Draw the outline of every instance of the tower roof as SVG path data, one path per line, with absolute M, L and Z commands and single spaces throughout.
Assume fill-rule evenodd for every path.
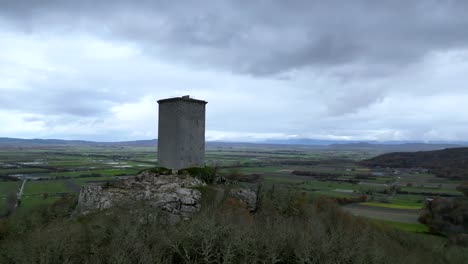
M 189 94 L 188 96 L 187 94 L 186 96 L 170 98 L 159 100 L 157 101 L 159 104 L 169 102 L 179 101 L 192 102 L 196 103 L 207 104 L 207 101 L 190 98 Z

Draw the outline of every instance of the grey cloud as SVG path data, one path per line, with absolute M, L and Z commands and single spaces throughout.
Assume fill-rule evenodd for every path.
M 43 121 L 43 118 L 42 117 L 34 116 L 28 116 L 21 118 L 26 122 L 34 122 Z
M 0 60 L 0 73 L 4 82 L 0 86 L 6 92 L 0 96 L 0 118 L 15 124 L 19 131 L 25 122 L 48 136 L 85 137 L 137 137 L 147 132 L 155 132 L 157 103 L 151 99 L 188 94 L 208 100 L 208 130 L 246 135 L 258 133 L 285 135 L 347 136 L 353 138 L 402 138 L 433 137 L 462 138 L 466 133 L 464 103 L 455 108 L 448 108 L 454 101 L 468 98 L 465 90 L 468 49 L 468 1 L 375 1 L 367 0 L 345 1 L 236 1 L 90 1 L 64 1 L 60 0 L 10 1 L 0 0 L 0 34 L 4 33 L 12 39 L 18 38 L 19 48 L 13 50 L 8 62 Z M 454 51 L 460 51 L 460 59 L 453 61 Z M 7 48 L 16 45 L 5 41 L 0 46 Z M 9 113 L 19 114 L 16 121 Z M 438 123 L 441 129 L 433 129 L 434 123 Z
M 4 95 L 0 99 L 0 108 L 5 110 L 12 109 L 24 111 L 32 113 L 36 113 L 56 115 L 57 114 L 63 115 L 86 116 L 93 116 L 107 113 L 112 104 L 101 98 L 96 98 L 95 94 L 91 95 L 84 92 L 76 92 L 64 90 L 63 92 L 57 91 L 51 92 L 29 91 L 20 91 Z M 20 100 L 19 98 L 26 98 Z
M 4 93 L 0 98 L 0 109 L 14 109 L 34 113 L 49 114 L 54 115 L 58 114 L 62 115 L 87 116 L 93 116 L 107 113 L 110 107 L 116 103 L 123 100 L 123 98 L 119 99 L 115 93 L 109 92 L 98 92 L 92 87 L 98 87 L 99 83 L 95 83 L 94 86 L 88 86 L 85 84 L 75 84 L 76 80 L 65 79 L 67 80 L 55 81 L 44 83 L 29 81 L 28 86 L 34 89 L 21 89 Z
M 21 84 L 19 89 L 13 89 L 4 83 L 0 83 L 0 90 L 6 89 L 0 97 L 0 110 L 8 110 L 13 109 L 24 112 L 51 115 L 68 115 L 82 117 L 108 116 L 111 112 L 112 107 L 125 103 L 131 103 L 140 100 L 156 82 L 163 86 L 170 77 L 160 78 L 163 73 L 154 74 L 155 68 L 145 61 L 142 62 L 140 57 L 136 58 L 113 60 L 109 62 L 83 58 L 78 54 L 68 54 L 63 57 L 53 58 L 55 51 L 48 51 L 43 54 L 56 69 L 47 69 L 33 68 L 0 61 L 0 68 L 4 69 L 0 76 L 6 76 L 11 75 L 13 79 L 19 79 Z M 64 71 L 59 70 L 61 65 L 68 69 Z M 59 43 L 67 46 L 69 42 Z M 74 50 L 69 48 L 65 50 Z
M 428 53 L 453 49 L 464 49 L 468 47 L 468 15 L 468 5 L 466 1 L 449 0 L 445 1 L 371 1 L 367 0 L 353 1 L 197 1 L 189 2 L 167 1 L 139 1 L 138 3 L 126 1 L 17 1 L 0 1 L 0 15 L 34 30 L 59 24 L 66 25 L 79 29 L 89 23 L 101 34 L 138 43 L 151 50 L 153 46 L 163 49 L 167 59 L 178 59 L 190 64 L 206 64 L 217 67 L 223 67 L 231 71 L 256 75 L 269 75 L 307 67 L 332 68 L 337 65 L 366 63 L 404 66 L 418 61 Z M 386 66 L 382 68 L 391 71 L 394 67 Z
M 352 93 L 347 93 L 340 95 L 335 96 L 328 104 L 328 110 L 329 114 L 333 116 L 337 116 L 354 113 L 373 104 L 377 103 L 383 100 L 384 96 L 384 91 L 377 89 L 370 89 L 352 89 Z

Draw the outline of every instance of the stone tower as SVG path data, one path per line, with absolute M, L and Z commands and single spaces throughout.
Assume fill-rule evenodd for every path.
M 193 99 L 187 96 L 159 100 L 158 149 L 158 161 L 160 166 L 175 170 L 196 166 L 203 166 L 205 154 L 205 111 L 206 101 Z

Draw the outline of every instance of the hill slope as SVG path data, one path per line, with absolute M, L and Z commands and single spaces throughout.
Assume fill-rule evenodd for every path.
M 333 144 L 327 147 L 331 149 L 338 150 L 379 150 L 387 152 L 405 152 L 424 151 L 441 150 L 447 148 L 453 148 L 462 147 L 462 145 L 452 144 L 444 143 L 446 144 L 442 144 L 412 143 L 385 144 L 372 143 L 364 142 L 358 142 L 360 143 Z
M 405 168 L 420 167 L 429 169 L 438 176 L 456 179 L 468 179 L 468 148 L 452 148 L 448 149 L 432 151 L 410 152 L 398 152 L 385 154 L 366 160 L 360 162 L 361 165 L 369 166 L 373 166 L 401 168 Z

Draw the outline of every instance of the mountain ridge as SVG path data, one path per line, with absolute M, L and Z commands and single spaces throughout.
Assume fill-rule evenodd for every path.
M 456 179 L 468 179 L 468 147 L 461 147 L 459 148 L 452 148 L 440 150 L 411 152 L 396 152 L 383 154 L 373 158 L 361 161 L 360 164 L 365 166 L 374 167 L 406 168 L 418 167 L 428 169 L 433 173 L 440 177 Z
M 215 141 L 207 141 L 207 147 L 226 147 L 239 146 L 246 147 L 250 146 L 261 147 L 281 147 L 293 146 L 316 149 L 345 150 L 377 151 L 392 152 L 396 152 L 401 151 L 405 152 L 439 150 L 449 148 L 455 148 L 464 146 L 463 144 L 445 143 L 433 143 L 411 142 L 396 141 L 392 142 L 362 141 L 335 141 L 327 140 L 307 139 L 306 141 L 298 140 L 293 140 L 279 141 L 275 140 L 271 141 L 245 142 Z M 90 146 L 122 146 L 148 147 L 157 146 L 157 139 L 126 141 L 104 142 L 81 140 L 47 139 L 42 139 L 38 138 L 32 139 L 28 139 L 0 137 L 0 146 Z M 311 144 L 315 142 L 317 144 Z

